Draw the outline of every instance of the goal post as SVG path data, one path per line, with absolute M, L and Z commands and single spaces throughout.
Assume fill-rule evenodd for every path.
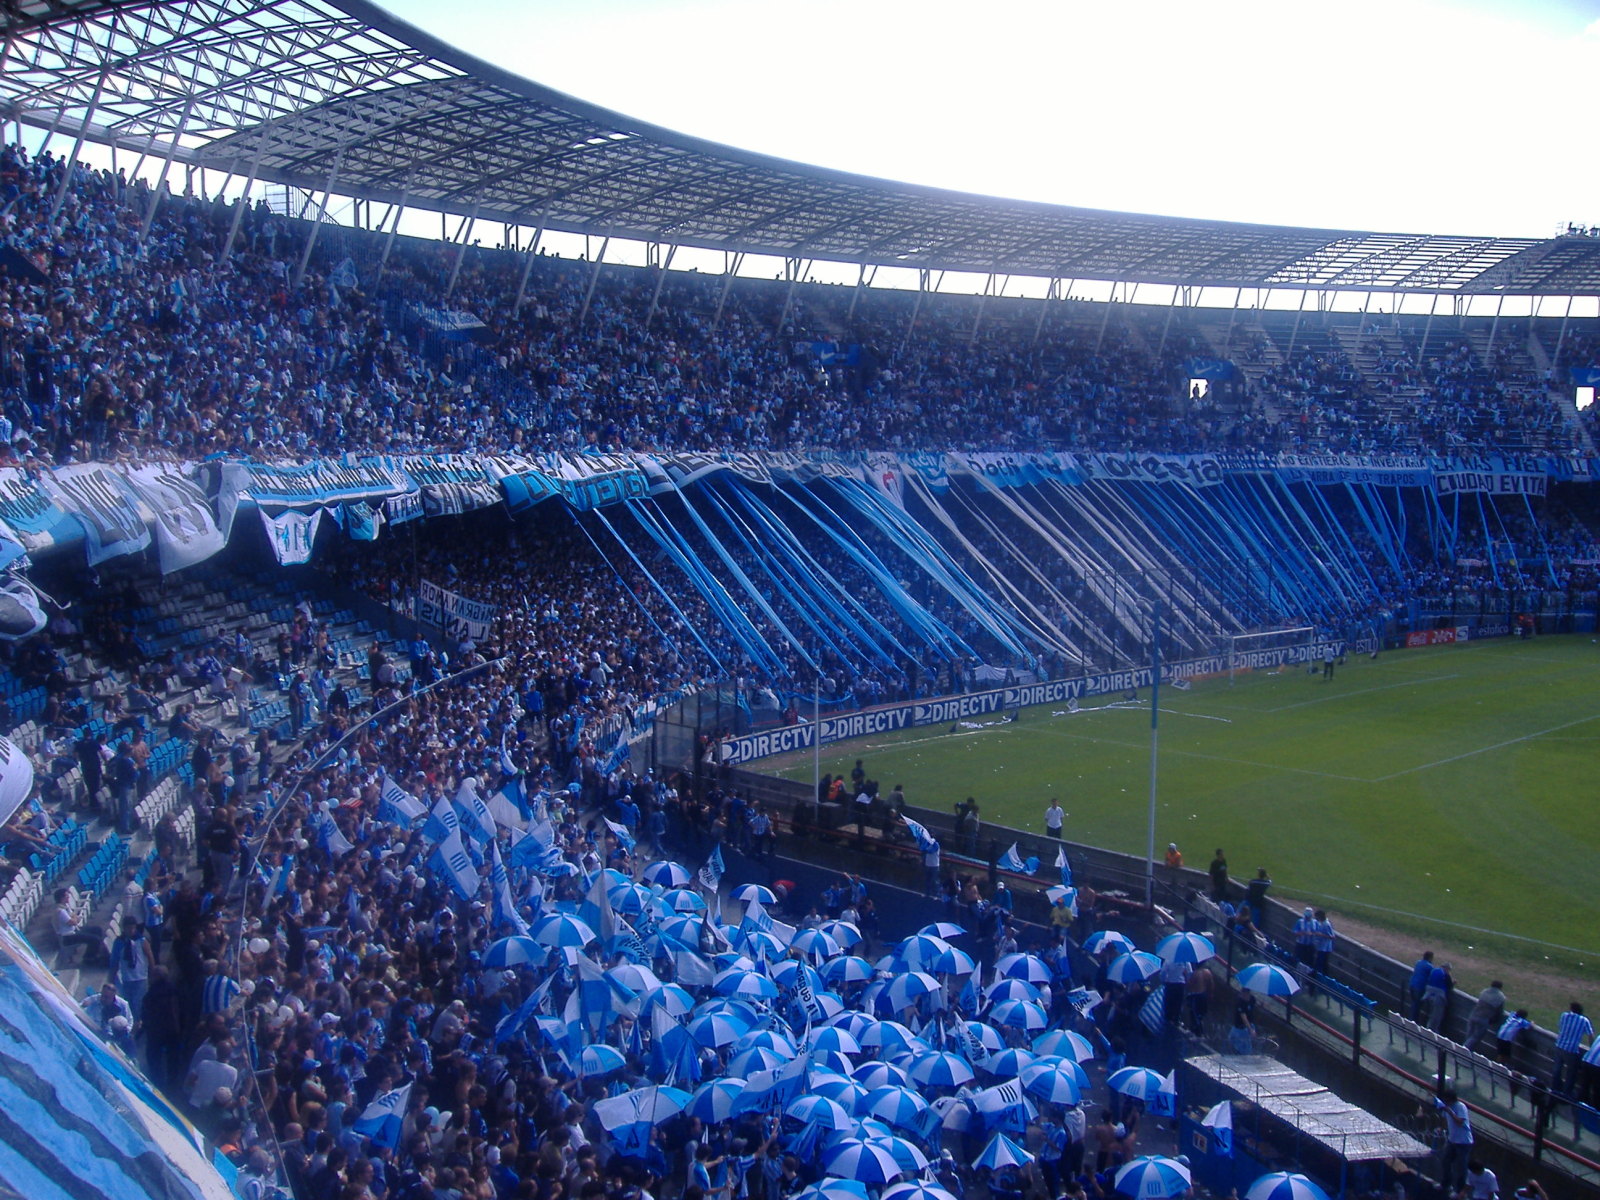
M 1239 671 L 1305 664 L 1317 639 L 1315 626 L 1294 626 L 1236 634 L 1229 637 L 1227 655 L 1230 685 Z

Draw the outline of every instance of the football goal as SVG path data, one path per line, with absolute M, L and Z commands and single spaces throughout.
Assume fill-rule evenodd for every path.
M 1285 666 L 1300 666 L 1309 662 L 1316 639 L 1316 629 L 1311 626 L 1296 626 L 1236 634 L 1229 638 L 1227 656 L 1230 684 L 1240 670 L 1279 669 Z

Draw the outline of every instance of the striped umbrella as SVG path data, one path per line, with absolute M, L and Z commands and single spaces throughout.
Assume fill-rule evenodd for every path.
M 1123 1194 L 1148 1200 L 1158 1200 L 1183 1194 L 1192 1184 L 1190 1169 L 1174 1159 L 1163 1156 L 1142 1156 L 1132 1160 L 1118 1170 L 1115 1179 L 1115 1190 Z
M 1143 982 L 1158 973 L 1162 968 L 1163 962 L 1154 955 L 1141 951 L 1134 951 L 1121 954 L 1110 961 L 1107 970 L 1107 978 L 1114 982 L 1126 984 Z
M 1000 979 L 989 986 L 985 991 L 985 997 L 992 1003 L 1008 1000 L 1019 1000 L 1037 1003 L 1043 1003 L 1043 994 L 1040 988 L 1032 983 L 1018 979 Z
M 714 980 L 714 989 L 721 995 L 768 1001 L 776 999 L 778 995 L 778 987 L 772 980 L 761 974 L 751 971 L 732 969 L 719 973 Z
M 793 1196 L 792 1200 L 868 1200 L 868 1191 L 866 1185 L 857 1181 L 832 1178 L 824 1178 L 817 1183 L 802 1189 Z
M 648 994 L 664 987 L 664 983 L 648 967 L 633 963 L 624 963 L 607 970 L 607 975 L 636 993 Z
M 1216 956 L 1216 948 L 1210 939 L 1198 933 L 1190 932 L 1179 932 L 1162 939 L 1155 947 L 1155 953 L 1166 963 L 1182 963 L 1199 964 Z
M 940 975 L 963 976 L 970 975 L 977 971 L 978 965 L 971 955 L 965 951 L 955 947 L 951 947 L 932 962 L 928 970 Z
M 879 996 L 878 1001 L 880 1010 L 896 1012 L 914 1005 L 923 996 L 940 990 L 940 984 L 932 976 L 921 971 L 912 971 L 892 978 Z
M 1072 1071 L 1066 1067 L 1034 1063 L 1020 1073 L 1023 1089 L 1031 1095 L 1048 1102 L 1065 1105 L 1078 1103 L 1082 1097 L 1082 1089 Z
M 787 1059 L 793 1059 L 798 1053 L 798 1048 L 792 1037 L 784 1031 L 773 1029 L 756 1029 L 744 1035 L 733 1044 L 732 1051 L 737 1054 L 753 1048 L 762 1048 L 771 1050 Z
M 885 1087 L 909 1087 L 911 1082 L 909 1076 L 904 1069 L 893 1064 L 879 1061 L 871 1061 L 863 1064 L 852 1073 L 852 1077 L 870 1089 L 877 1089 Z
M 1164 1076 L 1153 1070 L 1137 1066 L 1122 1068 L 1108 1077 L 1107 1086 L 1112 1090 L 1135 1099 L 1147 1102 L 1158 1093 L 1166 1089 L 1166 1081 Z
M 920 934 L 906 939 L 896 948 L 896 954 L 904 962 L 916 970 L 926 970 L 942 955 L 952 948 L 944 939 Z
M 853 923 L 841 920 L 832 920 L 821 923 L 819 929 L 833 939 L 843 948 L 849 949 L 858 945 L 864 940 L 860 929 Z
M 616 886 L 607 892 L 607 899 L 613 909 L 625 915 L 635 915 L 646 911 L 655 898 L 652 892 L 646 887 L 630 881 Z
M 870 1185 L 886 1183 L 897 1178 L 904 1172 L 891 1151 L 877 1141 L 845 1138 L 829 1148 L 823 1159 L 824 1169 L 835 1175 L 860 1181 Z
M 1000 978 L 1023 980 L 1035 984 L 1048 984 L 1054 977 L 1054 973 L 1043 959 L 1033 954 L 1015 953 L 1004 956 L 995 963 L 995 975 Z
M 833 1100 L 854 1115 L 857 1111 L 858 1105 L 868 1093 L 868 1089 L 851 1078 L 826 1070 L 813 1069 L 808 1082 L 808 1088 L 811 1093 Z
M 990 1053 L 997 1053 L 1004 1049 L 1006 1044 L 1002 1035 L 992 1026 L 978 1020 L 969 1020 L 964 1023 L 973 1040 L 986 1051 Z
M 885 1019 L 879 1021 L 859 1039 L 866 1048 L 877 1048 L 884 1052 L 907 1048 L 916 1041 L 916 1035 L 903 1023 Z
M 885 1086 L 871 1089 L 856 1106 L 858 1115 L 878 1117 L 891 1125 L 906 1128 L 916 1128 L 920 1116 L 928 1107 L 927 1103 L 916 1091 L 904 1086 Z
M 734 1105 L 747 1087 L 746 1079 L 730 1076 L 726 1076 L 705 1082 L 693 1093 L 689 1103 L 684 1110 L 688 1115 L 698 1117 L 708 1125 L 730 1119 L 734 1114 Z
M 692 880 L 692 874 L 688 869 L 675 861 L 659 860 L 648 865 L 641 874 L 641 878 L 645 883 L 659 886 L 668 889 L 682 888 Z
M 922 935 L 944 939 L 947 939 L 963 935 L 967 932 L 963 926 L 950 922 L 941 921 L 932 923 L 921 928 L 918 933 Z
M 1081 1063 L 1089 1061 L 1096 1057 L 1096 1052 L 1092 1043 L 1080 1033 L 1068 1030 L 1049 1030 L 1034 1039 L 1032 1047 L 1037 1054 L 1059 1056 Z
M 1113 930 L 1102 930 L 1093 934 L 1084 941 L 1082 949 L 1088 954 L 1097 956 L 1101 951 L 1109 946 L 1121 953 L 1134 951 L 1134 942 L 1123 933 Z
M 1030 1071 L 1041 1070 L 1047 1068 L 1062 1071 L 1072 1078 L 1080 1089 L 1087 1091 L 1091 1085 L 1089 1075 L 1083 1066 L 1070 1058 L 1058 1056 L 1041 1056 L 1023 1072 L 1024 1076 Z
M 755 1047 L 735 1054 L 728 1064 L 729 1073 L 737 1076 L 748 1077 L 759 1072 L 773 1070 L 792 1059 L 793 1055 L 786 1056 L 771 1048 L 765 1047 Z
M 547 947 L 529 936 L 515 935 L 492 941 L 483 953 L 482 966 L 487 969 L 506 969 L 524 965 L 540 966 L 548 962 L 550 957 Z
M 876 1020 L 866 1014 L 855 1011 L 846 1011 L 824 1021 L 826 1026 L 842 1029 L 849 1033 L 859 1041 L 877 1024 Z
M 756 899 L 764 906 L 769 906 L 777 903 L 777 896 L 771 889 L 759 884 L 747 883 L 734 888 L 729 894 L 733 900 L 748 903 Z
M 538 920 L 531 930 L 531 937 L 542 946 L 561 948 L 583 948 L 596 941 L 596 934 L 587 924 L 573 916 L 563 913 L 555 913 Z
M 957 1055 L 947 1052 L 937 1052 L 919 1057 L 908 1070 L 912 1080 L 923 1085 L 956 1087 L 971 1081 L 975 1076 L 973 1069 Z
M 849 1055 L 861 1054 L 862 1050 L 860 1042 L 849 1032 L 836 1026 L 813 1028 L 809 1042 L 813 1049 L 820 1051 L 835 1051 Z
M 917 1180 L 895 1184 L 881 1193 L 881 1200 L 956 1200 L 955 1196 L 940 1186 Z
M 749 1023 L 721 1013 L 708 1013 L 692 1019 L 686 1027 L 690 1035 L 698 1045 L 715 1049 L 730 1045 L 749 1031 Z
M 997 1133 L 973 1161 L 973 1167 L 987 1167 L 994 1171 L 1006 1166 L 1021 1166 L 1034 1160 L 1034 1155 L 1002 1133 Z
M 1048 1016 L 1039 1004 L 1021 1000 L 1005 1000 L 994 1005 L 988 1015 L 988 1019 L 997 1024 L 1030 1032 L 1042 1030 L 1048 1025 Z
M 922 1150 L 903 1137 L 891 1133 L 870 1138 L 872 1143 L 888 1150 L 904 1175 L 912 1175 L 927 1168 L 929 1164 L 929 1160 Z
M 1245 1192 L 1245 1200 L 1328 1200 L 1328 1196 L 1322 1188 L 1302 1174 L 1281 1171 L 1266 1174 L 1255 1180 Z
M 1035 1055 L 1030 1051 L 1019 1048 L 1007 1048 L 997 1053 L 993 1054 L 981 1064 L 981 1069 L 1000 1078 L 1010 1078 L 1019 1076 L 1023 1069 L 1035 1063 Z
M 671 983 L 662 985 L 658 990 L 649 992 L 641 1003 L 641 1014 L 659 1005 L 673 1017 L 681 1018 L 692 1012 L 694 1007 L 694 1000 L 691 994 L 678 984 Z
M 819 1050 L 811 1052 L 811 1060 L 814 1065 L 836 1072 L 841 1075 L 850 1076 L 855 1068 L 855 1064 L 850 1057 L 837 1050 Z
M 690 889 L 679 887 L 665 892 L 661 898 L 668 908 L 677 913 L 702 913 L 707 907 L 707 902 L 699 893 Z
M 787 948 L 782 939 L 772 932 L 760 930 L 740 931 L 736 933 L 735 938 L 741 949 L 754 957 L 768 961 L 774 961 L 784 958 L 787 952 Z
M 1300 984 L 1289 971 L 1272 964 L 1255 963 L 1242 968 L 1236 976 L 1236 981 L 1242 988 L 1267 996 L 1284 997 L 1291 996 L 1300 990 Z
M 789 944 L 791 948 L 818 963 L 842 952 L 842 948 L 837 941 L 818 929 L 806 929 L 797 933 Z
M 808 1094 L 797 1099 L 785 1109 L 785 1115 L 804 1125 L 833 1130 L 849 1130 L 853 1124 L 850 1113 L 839 1103 L 817 1094 Z
M 578 1075 L 586 1077 L 605 1074 L 624 1068 L 626 1060 L 621 1051 L 609 1045 L 596 1043 L 584 1047 L 579 1056 Z
M 685 949 L 698 950 L 701 925 L 700 918 L 685 914 L 666 918 L 658 923 L 657 932 L 663 940 Z

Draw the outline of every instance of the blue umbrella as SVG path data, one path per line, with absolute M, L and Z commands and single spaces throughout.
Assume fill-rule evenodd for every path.
M 973 1167 L 987 1167 L 994 1171 L 1006 1166 L 1021 1166 L 1034 1160 L 1035 1156 L 1002 1133 L 997 1133 L 973 1161 Z
M 910 1077 L 916 1082 L 924 1085 L 957 1087 L 972 1080 L 975 1076 L 972 1068 L 957 1055 L 946 1052 L 936 1052 L 919 1057 L 909 1069 Z
M 685 914 L 666 918 L 658 923 L 657 932 L 662 939 L 680 947 L 692 950 L 698 950 L 701 925 L 700 918 Z
M 721 995 L 760 1000 L 772 1000 L 778 997 L 778 987 L 770 978 L 752 971 L 731 969 L 718 974 L 714 981 L 714 988 Z
M 842 1139 L 827 1151 L 823 1160 L 824 1168 L 832 1174 L 861 1181 L 870 1185 L 886 1183 L 899 1177 L 904 1172 L 889 1149 L 873 1141 L 849 1138 Z
M 810 1039 L 810 1044 L 816 1051 L 835 1051 L 849 1055 L 861 1054 L 862 1050 L 860 1042 L 849 1032 L 836 1026 L 813 1029 Z
M 995 964 L 995 975 L 1000 978 L 1022 980 L 1034 984 L 1048 984 L 1055 976 L 1049 965 L 1036 955 L 1021 953 L 1014 953 L 1003 956 Z
M 977 1020 L 969 1020 L 964 1023 L 973 1040 L 986 1051 L 990 1053 L 997 1053 L 1005 1048 L 1006 1044 L 1003 1036 L 993 1026 Z
M 1006 1000 L 993 1005 L 987 1017 L 993 1023 L 1032 1032 L 1044 1029 L 1049 1024 L 1047 1014 L 1039 1004 L 1021 1000 Z
M 1154 955 L 1141 951 L 1132 951 L 1120 955 L 1109 962 L 1107 970 L 1107 978 L 1114 982 L 1126 984 L 1143 982 L 1158 973 L 1163 967 L 1162 961 Z
M 970 975 L 977 971 L 977 964 L 973 957 L 965 951 L 955 947 L 951 947 L 933 960 L 928 968 L 936 974 L 959 976 Z
M 832 1178 L 824 1178 L 817 1183 L 802 1189 L 793 1196 L 792 1200 L 868 1200 L 868 1191 L 866 1185 L 857 1181 Z
M 852 1077 L 870 1089 L 878 1089 L 886 1087 L 910 1087 L 910 1077 L 903 1068 L 881 1061 L 866 1062 L 852 1073 Z
M 694 1000 L 691 994 L 678 984 L 668 983 L 646 995 L 641 1003 L 641 1014 L 656 1006 L 660 1006 L 672 1016 L 680 1018 L 689 1014 L 694 1009 Z
M 1065 1057 L 1079 1063 L 1090 1061 L 1097 1056 L 1092 1043 L 1080 1033 L 1068 1030 L 1050 1030 L 1033 1039 L 1032 1048 L 1037 1054 Z
M 774 1029 L 755 1029 L 743 1036 L 731 1047 L 736 1054 L 754 1048 L 763 1048 L 771 1050 L 787 1059 L 792 1059 L 798 1052 L 797 1046 L 793 1038 L 785 1031 Z
M 863 935 L 855 924 L 840 920 L 825 921 L 819 926 L 820 930 L 830 936 L 843 948 L 849 949 L 863 942 Z
M 749 1023 L 722 1013 L 708 1013 L 692 1019 L 686 1027 L 690 1035 L 697 1044 L 714 1049 L 729 1045 L 736 1041 L 749 1030 Z
M 1000 979 L 985 989 L 985 997 L 992 1003 L 1008 1000 L 1019 1000 L 1037 1003 L 1043 1003 L 1043 994 L 1038 986 L 1020 979 Z
M 767 1047 L 754 1047 L 735 1055 L 728 1063 L 728 1070 L 731 1074 L 747 1077 L 758 1072 L 773 1070 L 793 1058 L 793 1054 L 787 1057 L 775 1050 Z
M 1035 1063 L 1019 1073 L 1024 1091 L 1047 1102 L 1066 1105 L 1077 1103 L 1082 1099 L 1082 1089 L 1072 1071 L 1066 1067 Z
M 540 874 L 552 879 L 567 878 L 576 876 L 580 873 L 578 865 L 563 859 L 538 869 Z
M 1155 953 L 1166 963 L 1182 963 L 1199 964 L 1217 956 L 1215 946 L 1209 938 L 1195 932 L 1179 932 L 1162 939 L 1155 947 Z
M 1072 1078 L 1080 1089 L 1087 1090 L 1091 1086 L 1089 1075 L 1082 1065 L 1069 1057 L 1040 1055 L 1023 1074 L 1028 1072 L 1047 1068 L 1062 1071 Z
M 770 977 L 780 987 L 791 989 L 797 988 L 797 979 L 803 971 L 814 996 L 823 989 L 822 979 L 814 968 L 797 960 L 787 959 L 776 964 L 771 968 Z
M 706 899 L 697 892 L 687 888 L 680 887 L 665 892 L 660 899 L 671 911 L 679 913 L 702 913 L 707 907 Z
M 584 1047 L 579 1056 L 578 1071 L 580 1076 L 602 1075 L 624 1068 L 626 1060 L 621 1051 L 609 1045 L 596 1043 Z
M 634 915 L 644 912 L 649 904 L 654 901 L 654 896 L 647 888 L 635 883 L 629 882 L 614 887 L 607 892 L 607 899 L 614 910 L 625 915 Z
M 921 935 L 945 939 L 963 935 L 967 932 L 962 926 L 951 922 L 941 921 L 932 923 L 921 928 L 918 932 Z
M 1167 1090 L 1165 1077 L 1153 1070 L 1141 1067 L 1125 1067 L 1110 1075 L 1106 1082 L 1110 1089 L 1132 1098 L 1147 1102 L 1159 1092 Z
M 992 1055 L 981 1064 L 981 1068 L 992 1075 L 1002 1078 L 1012 1078 L 1020 1075 L 1022 1070 L 1035 1062 L 1035 1055 L 1030 1051 L 1019 1048 L 1007 1048 Z
M 688 869 L 675 861 L 659 860 L 648 865 L 640 875 L 644 882 L 668 889 L 682 888 L 694 878 Z
M 890 981 L 879 997 L 879 1007 L 896 1012 L 913 1005 L 923 996 L 940 990 L 940 984 L 932 976 L 920 971 L 912 971 L 896 977 Z
M 698 1117 L 708 1125 L 730 1119 L 734 1114 L 734 1105 L 743 1094 L 747 1086 L 746 1080 L 738 1077 L 727 1076 L 708 1081 L 696 1089 L 684 1111 L 691 1116 Z
M 777 935 L 763 930 L 738 931 L 736 938 L 741 949 L 758 958 L 770 961 L 781 959 L 787 954 L 787 947 Z
M 1321 1187 L 1302 1174 L 1287 1172 L 1273 1172 L 1261 1176 L 1252 1183 L 1245 1193 L 1245 1200 L 1328 1200 L 1328 1196 Z
M 488 969 L 505 969 L 525 965 L 541 966 L 549 961 L 549 953 L 545 946 L 528 936 L 516 935 L 492 941 L 483 953 L 482 966 Z
M 875 969 L 867 960 L 858 956 L 845 955 L 831 959 L 822 965 L 821 977 L 833 983 L 863 982 L 872 979 Z
M 785 1108 L 785 1115 L 804 1125 L 839 1131 L 849 1130 L 852 1126 L 851 1114 L 838 1102 L 817 1094 L 809 1094 L 801 1097 Z
M 925 970 L 937 959 L 952 948 L 944 939 L 919 934 L 905 939 L 896 949 L 897 956 L 914 969 Z
M 854 1115 L 857 1111 L 858 1105 L 868 1093 L 868 1089 L 851 1078 L 824 1070 L 813 1072 L 808 1083 L 809 1091 L 835 1101 Z
M 748 883 L 734 888 L 729 894 L 733 900 L 748 903 L 753 900 L 758 900 L 764 906 L 769 906 L 777 903 L 777 896 L 770 888 L 754 883 Z
M 877 1048 L 886 1052 L 911 1046 L 916 1042 L 916 1035 L 904 1024 L 891 1020 L 880 1020 L 860 1038 L 863 1045 L 870 1048 Z
M 1290 972 L 1273 964 L 1257 963 L 1241 968 L 1236 977 L 1236 981 L 1242 988 L 1267 996 L 1287 997 L 1299 991 L 1301 986 Z
M 916 1128 L 921 1115 L 928 1107 L 926 1102 L 916 1091 L 904 1086 L 886 1086 L 871 1089 L 857 1105 L 858 1115 L 877 1117 L 891 1125 L 906 1128 Z
M 885 1190 L 881 1195 L 881 1200 L 957 1200 L 954 1195 L 938 1185 L 917 1180 L 899 1183 Z
M 850 1057 L 837 1050 L 818 1050 L 811 1053 L 811 1061 L 815 1065 L 847 1077 L 851 1075 L 855 1068 L 855 1064 Z
M 1093 934 L 1083 942 L 1083 950 L 1090 955 L 1097 955 L 1108 946 L 1115 948 L 1120 953 L 1130 952 L 1135 948 L 1133 941 L 1124 934 L 1114 930 L 1102 930 Z
M 1191 1185 L 1192 1181 L 1190 1170 L 1174 1159 L 1162 1156 L 1142 1156 L 1131 1161 L 1118 1170 L 1115 1179 L 1115 1190 L 1123 1194 L 1148 1200 L 1159 1200 L 1183 1194 Z
M 827 1026 L 842 1029 L 849 1033 L 859 1041 L 877 1024 L 876 1020 L 866 1014 L 855 1011 L 846 1011 L 825 1021 Z
M 607 975 L 636 993 L 647 994 L 666 986 L 648 967 L 629 962 L 607 969 Z
M 790 943 L 790 948 L 818 962 L 841 953 L 842 948 L 837 941 L 819 929 L 805 929 L 796 934 Z
M 891 1133 L 885 1133 L 868 1138 L 870 1142 L 889 1151 L 904 1175 L 913 1175 L 929 1167 L 929 1160 L 922 1150 L 905 1138 Z
M 590 927 L 575 917 L 562 913 L 555 913 L 541 919 L 532 927 L 531 935 L 535 941 L 545 946 L 561 948 L 582 948 L 594 942 L 597 937 Z

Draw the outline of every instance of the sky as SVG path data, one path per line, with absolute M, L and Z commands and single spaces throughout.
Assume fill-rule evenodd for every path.
M 806 163 L 978 193 L 1104 209 L 1340 229 L 1546 237 L 1568 224 L 1600 225 L 1600 157 L 1594 146 L 1595 79 L 1600 75 L 1600 0 L 1349 0 L 1337 6 L 1286 0 L 965 0 L 806 0 L 785 5 L 749 0 L 378 0 L 390 12 L 481 58 L 572 95 L 683 133 Z

